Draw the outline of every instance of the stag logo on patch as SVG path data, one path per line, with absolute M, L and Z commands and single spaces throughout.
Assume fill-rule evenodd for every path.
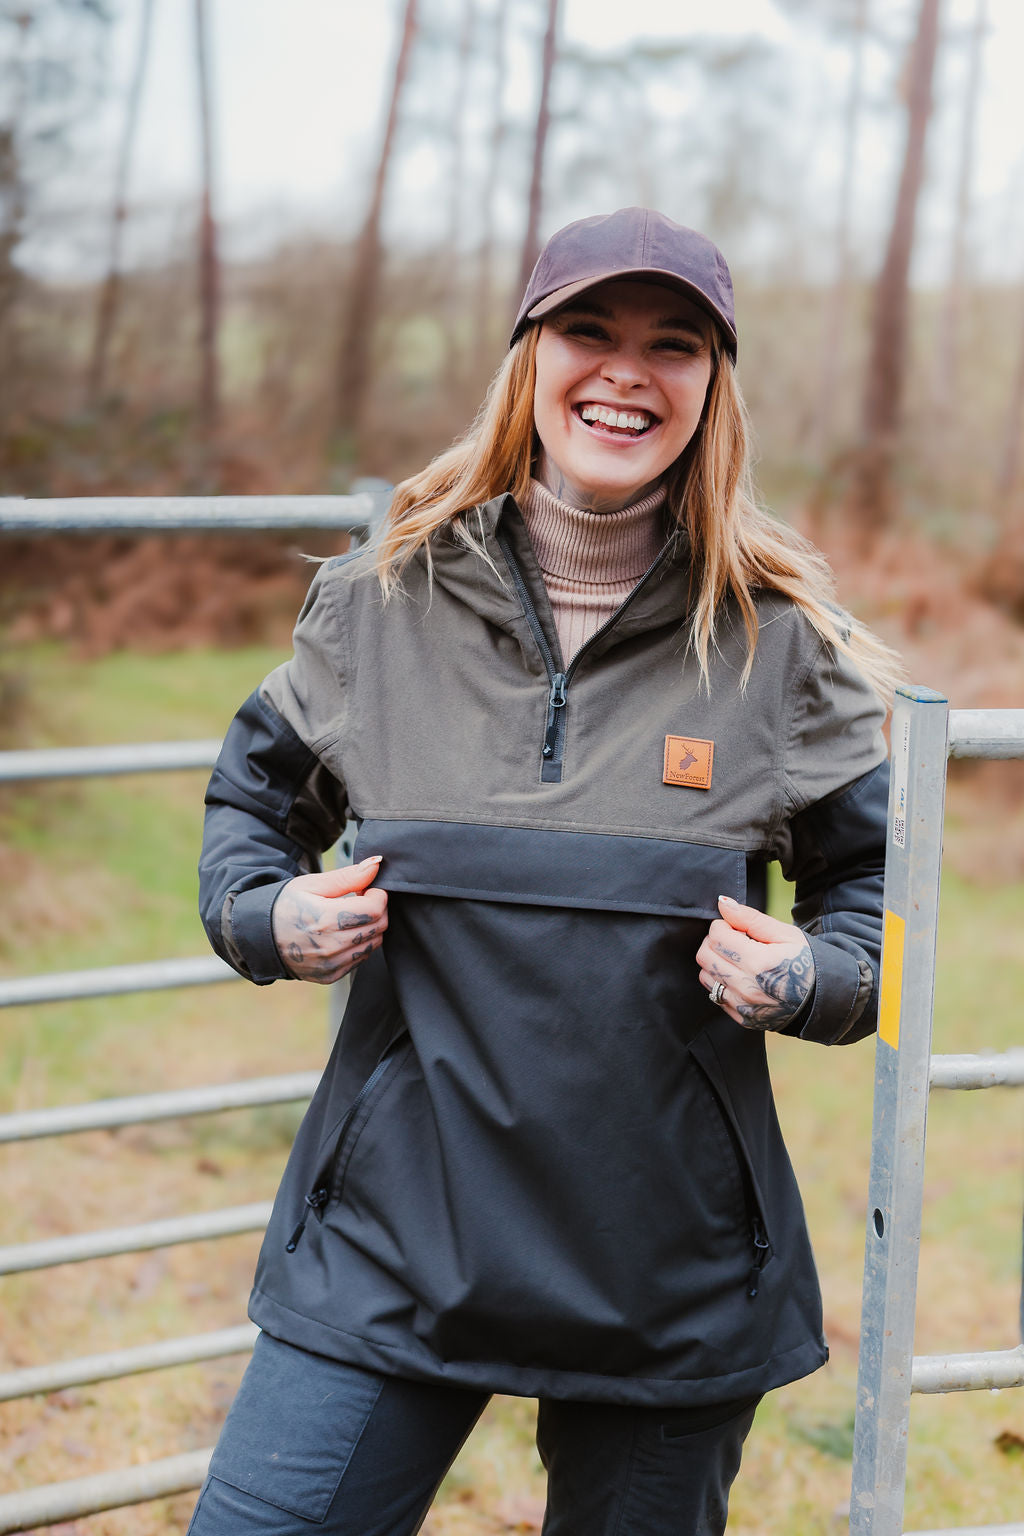
M 663 782 L 667 784 L 708 790 L 711 783 L 714 742 L 709 740 L 668 735 L 665 739 Z

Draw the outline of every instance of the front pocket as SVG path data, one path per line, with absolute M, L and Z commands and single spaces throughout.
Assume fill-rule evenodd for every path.
M 413 1048 L 407 1032 L 404 1028 L 385 1050 L 373 1071 L 360 1089 L 342 1118 L 329 1157 L 318 1172 L 312 1188 L 304 1197 L 304 1207 L 301 1217 L 286 1246 L 287 1253 L 295 1252 L 311 1213 L 322 1223 L 327 1205 L 340 1200 L 346 1171 L 354 1148 L 374 1109 L 395 1074 L 393 1068 Z
M 730 1159 L 741 1195 L 744 1221 L 750 1244 L 750 1265 L 746 1280 L 747 1296 L 753 1300 L 759 1293 L 761 1272 L 773 1256 L 773 1249 L 765 1219 L 763 1202 L 754 1170 L 726 1095 L 707 1066 L 700 1058 L 700 1036 L 688 1043 L 690 1056 L 705 1090 L 710 1109 L 730 1151 Z

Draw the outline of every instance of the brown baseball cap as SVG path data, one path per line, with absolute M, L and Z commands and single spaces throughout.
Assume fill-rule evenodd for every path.
M 538 259 L 517 316 L 510 343 L 514 344 L 532 321 L 540 320 L 584 291 L 612 279 L 637 279 L 677 289 L 705 309 L 720 327 L 729 355 L 736 360 L 737 344 L 731 276 L 723 255 L 707 236 L 675 223 L 654 209 L 631 207 L 569 223 L 550 238 Z

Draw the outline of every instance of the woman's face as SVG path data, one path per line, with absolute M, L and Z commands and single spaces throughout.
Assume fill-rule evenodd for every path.
M 615 279 L 585 292 L 542 323 L 536 351 L 535 424 L 541 446 L 536 475 L 553 493 L 575 505 L 609 512 L 630 504 L 655 485 L 687 446 L 699 424 L 711 375 L 711 319 L 684 295 L 650 283 Z

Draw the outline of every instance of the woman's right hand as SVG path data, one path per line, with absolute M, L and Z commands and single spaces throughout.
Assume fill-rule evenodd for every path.
M 364 860 L 359 866 L 347 866 L 317 874 L 295 877 L 283 888 L 275 901 L 272 916 L 273 936 L 281 957 L 294 978 L 326 984 L 339 980 L 381 945 L 387 925 L 387 892 L 369 888 L 379 872 L 380 856 Z

